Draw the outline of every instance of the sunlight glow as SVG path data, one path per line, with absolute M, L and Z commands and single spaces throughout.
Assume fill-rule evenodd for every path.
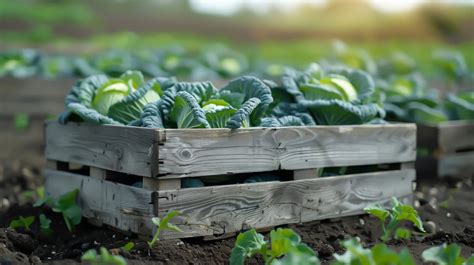
M 309 4 L 317 6 L 325 5 L 329 0 L 248 0 L 225 0 L 221 1 L 215 0 L 189 0 L 191 7 L 198 12 L 228 16 L 237 13 L 242 8 L 247 8 L 261 14 L 267 13 L 274 8 L 286 12 L 290 12 L 303 4 Z M 474 0 L 366 0 L 376 9 L 382 12 L 388 12 L 392 13 L 397 12 L 402 12 L 411 10 L 422 4 L 432 3 L 455 4 L 474 5 Z M 359 0 L 340 0 L 343 1 L 361 1 Z

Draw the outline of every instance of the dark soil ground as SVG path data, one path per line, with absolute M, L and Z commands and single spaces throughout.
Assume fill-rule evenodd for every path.
M 36 208 L 31 205 L 35 198 L 24 191 L 33 191 L 43 183 L 39 168 L 29 167 L 17 161 L 3 161 L 0 166 L 0 263 L 11 261 L 21 264 L 45 262 L 55 264 L 71 264 L 78 263 L 83 252 L 89 249 L 103 246 L 124 256 L 130 264 L 227 264 L 236 237 L 213 241 L 205 241 L 201 239 L 173 240 L 161 241 L 153 249 L 149 250 L 146 242 L 132 235 L 127 235 L 105 227 L 98 228 L 90 225 L 83 221 L 72 233 L 68 232 L 61 216 L 45 208 Z M 429 234 L 424 236 L 418 235 L 407 241 L 394 240 L 389 242 L 390 246 L 398 250 L 406 246 L 420 265 L 422 251 L 434 245 L 438 245 L 444 242 L 459 244 L 462 248 L 462 254 L 465 258 L 474 252 L 474 195 L 471 178 L 460 181 L 419 181 L 415 199 L 415 205 Z M 288 226 L 301 235 L 303 241 L 318 252 L 323 264 L 328 264 L 333 254 L 343 252 L 338 242 L 342 239 L 350 237 L 359 237 L 367 247 L 379 242 L 380 230 L 378 221 L 368 216 L 360 216 Z M 38 221 L 28 231 L 20 229 L 16 231 L 8 228 L 11 220 L 21 216 L 39 215 L 44 212 L 52 221 L 53 234 L 49 236 L 39 233 Z M 131 241 L 137 245 L 130 253 L 121 252 L 120 247 Z M 257 259 L 252 259 L 249 264 L 263 264 Z

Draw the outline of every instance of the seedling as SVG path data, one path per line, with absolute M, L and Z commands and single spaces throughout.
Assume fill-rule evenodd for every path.
M 19 113 L 15 115 L 14 120 L 14 124 L 15 128 L 18 132 L 22 132 L 26 130 L 28 128 L 29 124 L 29 117 L 27 114 L 23 113 Z
M 359 241 L 353 238 L 348 240 L 343 241 L 341 244 L 346 250 L 346 252 L 340 255 L 338 254 L 334 254 L 335 261 L 332 262 L 331 265 L 351 265 L 355 264 L 374 265 L 414 265 L 416 264 L 413 258 L 407 249 L 403 249 L 398 253 L 390 249 L 384 244 L 378 244 L 373 247 L 369 249 L 364 248 Z
M 173 224 L 169 223 L 170 220 L 176 216 L 180 214 L 180 212 L 178 211 L 173 211 L 175 210 L 168 212 L 168 213 L 162 220 L 158 217 L 153 217 L 152 220 L 153 224 L 157 227 L 156 231 L 151 241 L 147 242 L 150 248 L 152 248 L 157 241 L 162 230 L 168 230 L 178 232 L 183 232 L 180 228 Z
M 50 226 L 52 221 L 45 216 L 44 214 L 40 214 L 40 228 L 43 233 L 48 235 L 53 233 L 51 232 L 53 232 Z
M 55 212 L 62 214 L 65 221 L 67 227 L 69 231 L 72 231 L 76 225 L 80 223 L 82 218 L 81 209 L 76 203 L 76 198 L 80 190 L 76 189 L 60 196 L 56 202 L 51 196 L 46 196 L 38 200 L 34 205 L 36 207 L 46 204 L 48 206 Z
M 461 247 L 456 244 L 452 244 L 448 245 L 446 243 L 439 246 L 435 246 L 428 249 L 422 252 L 422 257 L 424 262 L 432 262 L 441 265 L 469 265 L 474 264 L 474 253 L 466 260 L 460 255 L 461 251 Z
M 91 249 L 87 251 L 82 255 L 81 260 L 81 261 L 91 263 L 89 264 L 96 265 L 105 265 L 103 264 L 112 265 L 125 265 L 127 264 L 125 260 L 122 256 L 116 255 L 111 255 L 106 248 L 102 247 L 100 249 L 100 253 L 99 255 L 95 249 Z
M 263 258 L 266 264 L 278 265 L 289 264 L 304 264 L 313 265 L 320 264 L 319 260 L 313 250 L 305 244 L 301 242 L 300 236 L 290 229 L 279 229 L 271 231 L 270 235 L 271 243 L 267 242 L 261 234 L 257 233 L 255 229 L 250 230 L 239 234 L 237 238 L 236 243 L 231 253 L 230 262 L 231 265 L 243 265 L 246 258 L 260 254 Z M 279 257 L 283 257 L 279 261 Z
M 385 209 L 378 205 L 366 207 L 364 210 L 368 213 L 380 219 L 383 233 L 381 240 L 385 242 L 391 239 L 393 234 L 395 233 L 395 238 L 401 239 L 405 239 L 410 237 L 412 233 L 408 230 L 403 228 L 397 228 L 401 220 L 406 220 L 412 222 L 420 231 L 425 232 L 420 218 L 417 211 L 410 205 L 401 204 L 394 196 L 392 199 L 392 208 L 390 211 Z
M 127 243 L 123 246 L 121 248 L 123 251 L 128 253 L 129 252 L 135 247 L 135 244 L 133 242 L 129 242 Z
M 19 216 L 18 219 L 15 219 L 11 221 L 9 227 L 13 229 L 20 228 L 30 229 L 31 224 L 33 224 L 35 220 L 35 216 L 29 216 L 27 217 Z

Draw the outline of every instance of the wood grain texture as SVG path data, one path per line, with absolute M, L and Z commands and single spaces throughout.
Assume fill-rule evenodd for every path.
M 154 227 L 151 222 L 153 213 L 152 196 L 152 191 L 115 183 L 94 178 L 71 173 L 51 170 L 44 170 L 46 181 L 45 187 L 47 194 L 56 198 L 65 193 L 75 189 L 79 189 L 79 203 L 83 211 L 83 216 L 95 220 L 97 225 L 101 223 L 113 226 L 125 231 L 130 231 L 148 235 L 152 234 Z
M 363 208 L 374 203 L 384 204 L 388 202 L 392 196 L 400 198 L 406 202 L 411 202 L 412 196 L 412 183 L 415 178 L 415 171 L 412 169 L 389 171 L 313 179 L 285 182 L 271 182 L 185 189 L 170 191 L 159 191 L 156 200 L 158 207 L 158 216 L 162 216 L 171 210 L 179 210 L 183 214 L 177 218 L 177 225 L 188 233 L 177 233 L 167 232 L 164 237 L 187 237 L 209 235 L 218 235 L 250 228 L 259 228 L 284 224 L 297 223 L 358 214 L 363 213 Z
M 156 156 L 153 160 L 153 154 L 157 155 L 153 149 L 158 139 L 158 131 L 152 129 L 118 126 L 91 125 L 80 123 L 70 123 L 66 125 L 61 125 L 56 122 L 47 122 L 45 126 L 45 140 L 46 144 L 45 153 L 46 158 L 54 160 L 72 162 L 94 167 L 147 177 L 152 177 L 152 164 L 156 162 Z
M 147 177 L 157 177 L 165 179 L 258 172 L 280 170 L 300 170 L 325 167 L 363 165 L 414 161 L 416 154 L 416 127 L 412 124 L 337 126 L 288 127 L 280 128 L 253 128 L 233 130 L 227 129 L 175 129 L 157 130 L 133 127 L 92 125 L 72 123 L 67 125 L 60 125 L 54 122 L 48 122 L 46 128 L 46 158 L 56 160 L 81 163 L 87 165 Z
M 213 129 L 199 130 L 193 129 L 165 130 L 160 135 L 159 158 L 160 166 L 159 171 L 160 177 L 169 178 L 216 175 L 249 172 L 271 171 L 280 169 L 291 170 L 339 166 L 363 165 L 414 161 L 416 154 L 416 127 L 412 124 L 393 124 L 389 125 L 329 126 L 294 127 L 276 128 L 254 128 L 233 130 L 225 129 Z

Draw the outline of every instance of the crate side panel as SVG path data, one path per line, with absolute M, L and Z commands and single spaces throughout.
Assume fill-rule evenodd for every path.
M 158 142 L 158 131 L 150 129 L 121 126 L 108 126 L 92 125 L 81 123 L 70 123 L 66 125 L 62 125 L 56 122 L 47 122 L 45 128 L 45 140 L 46 144 L 45 155 L 47 159 L 77 163 L 120 172 L 148 177 L 152 177 L 156 170 L 153 165 L 157 165 L 157 156 L 154 143 Z
M 438 141 L 440 150 L 447 152 L 452 152 L 456 151 L 460 149 L 465 149 L 469 148 L 474 149 L 474 121 L 453 121 L 449 122 L 443 123 L 439 125 L 439 137 Z
M 474 177 L 474 151 L 470 151 L 472 152 L 468 152 L 449 154 L 445 154 L 441 156 L 438 160 L 438 171 L 439 177 L 444 177 L 448 176 L 455 177 L 463 177 L 470 178 Z
M 297 223 L 358 214 L 363 213 L 363 208 L 374 203 L 387 203 L 393 195 L 408 202 L 412 197 L 412 183 L 415 178 L 415 171 L 412 169 L 352 175 L 285 182 L 272 182 L 186 189 L 171 191 L 160 191 L 157 200 L 160 216 L 171 210 L 178 210 L 183 213 L 178 219 L 178 226 L 184 228 L 190 225 L 203 227 L 217 235 L 234 232 L 250 228 L 261 228 L 293 223 Z M 170 238 L 196 236 L 179 233 L 165 232 L 164 237 Z
M 336 166 L 345 166 L 403 162 L 414 161 L 416 154 L 416 127 L 411 124 L 401 124 L 399 125 L 339 126 L 288 127 L 284 128 L 257 128 L 233 130 L 224 129 L 216 130 L 166 130 L 166 137 L 159 147 L 160 174 L 168 174 L 172 177 L 185 177 L 215 175 L 235 173 L 269 171 L 281 169 L 292 170 Z
M 64 172 L 52 170 L 43 170 L 46 177 L 46 184 L 45 186 L 47 194 L 56 198 L 65 193 L 75 189 L 79 189 L 79 203 L 83 211 L 83 216 L 87 218 L 93 218 L 100 221 L 105 224 L 113 226 L 125 231 L 151 235 L 153 230 L 151 219 L 153 215 L 152 196 L 152 192 L 147 190 L 110 182 L 90 177 Z

